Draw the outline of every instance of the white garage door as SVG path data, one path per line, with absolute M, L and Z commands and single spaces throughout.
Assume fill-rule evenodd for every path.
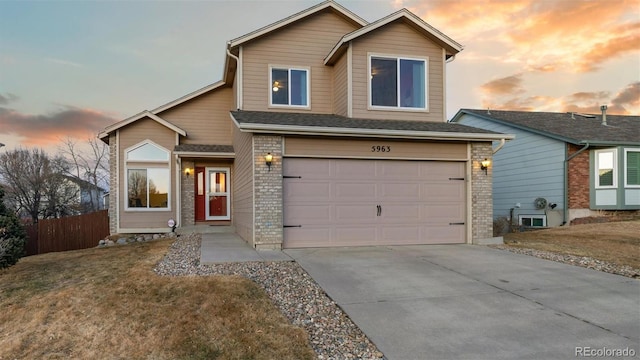
M 343 246 L 465 243 L 466 200 L 464 175 L 465 171 L 465 162 L 329 159 L 285 158 L 284 163 L 284 248 Z

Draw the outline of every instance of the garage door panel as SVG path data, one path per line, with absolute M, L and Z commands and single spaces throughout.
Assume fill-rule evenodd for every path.
M 335 162 L 335 179 L 374 179 L 376 174 L 375 169 L 368 161 L 354 160 L 341 160 Z
M 448 162 L 421 162 L 421 172 L 420 177 L 421 179 L 430 181 L 435 180 L 447 180 L 450 178 L 462 178 L 465 176 L 465 172 L 464 163 Z
M 333 176 L 333 161 L 328 159 L 305 159 L 308 161 L 313 161 L 313 166 L 309 166 L 309 164 L 304 161 L 286 161 L 283 166 L 283 174 L 286 176 L 300 176 L 305 179 L 314 179 L 318 180 L 325 179 L 331 179 Z M 303 159 L 295 159 L 299 160 Z
M 323 227 L 317 228 L 310 227 L 306 228 L 284 228 L 284 242 L 283 246 L 286 248 L 297 247 L 301 248 L 304 247 L 321 247 L 332 246 L 330 241 L 333 237 L 331 228 L 327 227 Z
M 335 207 L 335 224 L 354 223 L 375 224 L 377 210 L 375 204 L 347 205 L 341 205 L 337 204 Z
M 464 184 L 462 184 L 455 182 L 447 182 L 441 183 L 422 184 L 420 194 L 422 200 L 428 202 L 435 202 L 445 200 L 453 202 L 464 202 L 466 197 Z
M 335 228 L 335 239 L 337 243 L 341 244 L 350 245 L 354 243 L 362 244 L 367 244 L 376 239 L 376 229 L 370 226 L 350 226 L 348 227 L 339 227 Z
M 284 225 L 316 224 L 326 224 L 333 221 L 333 205 L 308 205 L 289 205 L 283 217 Z
M 421 238 L 426 239 L 428 244 L 446 244 L 461 243 L 460 239 L 464 238 L 465 232 L 465 226 L 461 225 L 431 225 L 429 226 L 423 226 L 421 234 Z
M 421 191 L 421 187 L 420 183 L 404 181 L 405 182 L 396 181 L 388 183 L 383 183 L 378 186 L 379 190 L 378 195 L 378 199 L 384 200 L 395 201 L 408 201 L 412 202 L 417 200 Z
M 381 229 L 380 238 L 380 244 L 395 244 L 399 245 L 420 244 L 424 243 L 423 239 L 421 236 L 421 227 L 416 225 L 412 226 L 386 226 Z
M 381 205 L 381 215 L 377 219 L 380 223 L 389 224 L 416 224 L 423 218 L 421 212 L 421 205 L 416 203 L 417 204 L 387 204 Z
M 442 204 L 426 205 L 422 205 L 422 210 L 425 215 L 424 218 L 425 223 L 452 222 L 464 222 L 465 216 L 465 209 L 463 205 L 457 204 L 446 204 Z
M 320 202 L 329 201 L 329 197 L 326 195 L 331 193 L 331 183 L 327 181 L 321 182 L 311 182 L 289 181 L 285 181 L 283 196 L 285 200 L 305 203 L 308 202 Z
M 335 184 L 335 195 L 336 201 L 342 202 L 347 201 L 370 201 L 375 198 L 376 194 L 376 183 L 359 183 L 351 182 L 349 183 L 339 182 Z
M 377 179 L 388 180 L 403 180 L 408 178 L 413 179 L 419 179 L 421 171 L 420 162 L 398 161 L 377 162 Z

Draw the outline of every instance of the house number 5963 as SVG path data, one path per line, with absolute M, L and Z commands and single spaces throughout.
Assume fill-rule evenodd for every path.
M 386 146 L 374 145 L 376 146 L 371 146 L 371 152 L 389 152 L 391 151 L 391 147 L 390 146 Z

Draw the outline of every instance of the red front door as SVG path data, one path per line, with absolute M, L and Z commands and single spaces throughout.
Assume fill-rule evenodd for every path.
M 205 178 L 205 167 L 195 167 L 195 185 L 194 189 L 195 197 L 195 221 L 205 221 L 206 213 L 205 206 L 206 196 L 205 185 L 206 187 Z

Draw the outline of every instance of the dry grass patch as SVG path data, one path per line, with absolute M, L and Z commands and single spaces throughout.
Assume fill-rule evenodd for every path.
M 579 225 L 518 233 L 510 233 L 505 236 L 505 244 L 512 247 L 527 248 L 542 250 L 563 254 L 587 257 L 640 269 L 640 220 Z
M 153 267 L 166 252 L 171 241 L 167 240 L 125 246 L 47 254 L 24 258 L 15 266 L 0 272 L 0 359 L 28 358 L 51 359 L 71 358 L 192 359 L 313 359 L 315 355 L 309 344 L 306 332 L 288 322 L 259 287 L 248 279 L 232 276 L 184 277 L 160 277 L 153 272 Z

